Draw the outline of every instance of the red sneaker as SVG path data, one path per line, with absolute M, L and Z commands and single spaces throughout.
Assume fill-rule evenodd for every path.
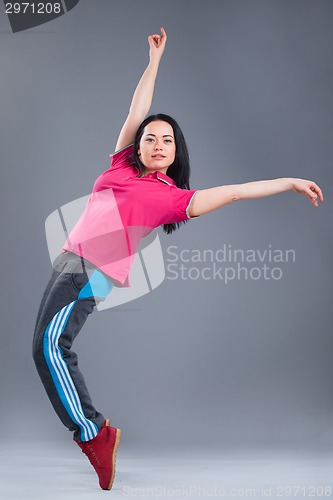
M 95 470 L 99 478 L 100 487 L 104 490 L 111 490 L 113 483 L 115 474 L 116 454 L 120 442 L 121 430 L 110 426 L 110 422 L 107 418 L 95 439 L 85 442 L 81 442 L 75 441 L 80 447 L 83 453 L 87 456 Z

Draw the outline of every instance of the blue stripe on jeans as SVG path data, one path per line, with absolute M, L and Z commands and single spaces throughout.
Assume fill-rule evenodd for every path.
M 77 301 L 75 300 L 58 311 L 52 319 L 45 331 L 43 341 L 43 352 L 58 394 L 72 421 L 81 428 L 81 441 L 87 441 L 93 439 L 97 434 L 99 429 L 96 425 L 85 417 L 78 394 L 70 374 L 61 349 L 58 344 L 58 341 L 65 328 L 71 313 Z
M 98 270 L 94 270 L 89 280 L 86 284 L 81 290 L 78 296 L 78 300 L 94 296 L 100 298 L 105 299 L 112 289 L 114 285 L 110 278 L 109 279 L 102 273 Z

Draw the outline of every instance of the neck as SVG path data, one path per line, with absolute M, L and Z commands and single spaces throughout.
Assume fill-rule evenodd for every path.
M 149 174 L 157 172 L 158 173 L 162 173 L 166 175 L 167 175 L 167 172 L 168 168 L 166 167 L 167 168 L 155 170 L 151 169 L 145 169 L 145 170 L 142 175 L 145 176 L 149 175 Z

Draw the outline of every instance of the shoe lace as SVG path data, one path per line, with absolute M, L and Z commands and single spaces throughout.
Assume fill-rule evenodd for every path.
M 91 464 L 95 469 L 97 468 L 101 468 L 103 467 L 94 449 L 91 445 L 87 445 L 82 451 L 88 458 Z

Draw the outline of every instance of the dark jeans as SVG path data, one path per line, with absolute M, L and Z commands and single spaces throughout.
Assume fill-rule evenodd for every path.
M 104 416 L 94 408 L 83 377 L 78 367 L 77 355 L 71 350 L 73 342 L 96 305 L 110 293 L 113 287 L 112 280 L 90 263 L 76 255 L 68 252 L 59 255 L 53 264 L 53 271 L 42 298 L 37 317 L 33 341 L 33 355 L 37 370 L 51 402 L 56 412 L 63 423 L 69 430 L 74 432 L 74 438 L 79 441 L 86 441 L 95 438 L 104 421 Z

